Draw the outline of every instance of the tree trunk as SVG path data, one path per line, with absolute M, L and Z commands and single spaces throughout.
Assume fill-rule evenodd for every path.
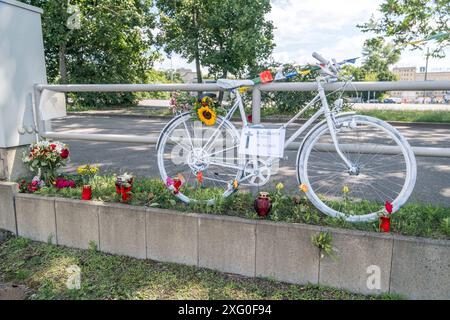
M 196 46 L 194 56 L 195 54 L 195 59 L 197 78 L 197 83 L 203 83 L 203 81 L 201 69 L 200 52 L 199 45 L 200 39 L 200 35 L 198 29 L 198 9 L 194 7 L 192 12 L 193 16 L 193 22 L 194 28 L 196 31 Z M 200 91 L 198 93 L 199 97 L 204 93 Z
M 196 54 L 195 61 L 196 65 L 197 81 L 199 83 L 203 83 L 202 73 L 201 69 L 201 65 L 198 51 Z
M 67 49 L 65 44 L 61 44 L 59 48 L 59 67 L 60 83 L 63 84 L 67 84 L 67 70 L 66 59 Z
M 218 100 L 219 105 L 222 105 L 223 100 L 224 96 L 224 91 L 220 91 L 219 95 Z M 228 75 L 228 72 L 226 71 L 224 71 L 222 77 L 224 79 L 226 79 Z

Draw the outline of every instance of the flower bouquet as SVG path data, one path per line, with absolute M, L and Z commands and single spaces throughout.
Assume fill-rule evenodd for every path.
M 125 203 L 127 202 L 131 199 L 131 195 L 133 184 L 134 177 L 130 174 L 126 173 L 119 176 L 117 176 L 115 184 L 116 188 L 116 193 L 122 196 L 121 201 Z
M 198 100 L 194 104 L 194 108 L 192 111 L 192 117 L 194 121 L 200 121 L 207 126 L 212 126 L 216 124 L 219 108 L 211 97 L 206 96 Z
M 66 162 L 69 156 L 69 150 L 68 146 L 60 142 L 52 142 L 44 140 L 31 144 L 29 148 L 23 153 L 23 162 L 29 166 L 30 170 L 37 173 L 39 178 L 41 178 L 45 183 L 50 185 L 55 181 L 57 174 L 57 169 L 66 165 Z
M 39 176 L 35 176 L 30 183 L 23 179 L 19 182 L 19 192 L 22 193 L 33 193 L 46 186 L 45 181 L 41 180 Z
M 78 167 L 77 172 L 82 178 L 83 179 L 83 183 L 82 200 L 91 200 L 92 198 L 92 189 L 91 185 L 92 181 L 99 170 L 97 166 L 87 165 L 82 166 Z
M 58 178 L 57 178 L 54 184 L 54 185 L 56 189 L 63 189 L 70 188 L 72 189 L 76 187 L 75 181 L 60 177 Z
M 217 120 L 217 116 L 224 114 L 224 109 L 219 106 L 211 97 L 207 96 L 203 96 L 196 98 L 187 93 L 182 93 L 176 92 L 172 94 L 170 102 L 170 108 L 174 114 L 177 114 L 185 112 L 190 112 L 192 117 L 192 121 L 199 121 L 208 126 L 214 126 Z
M 172 113 L 177 114 L 185 112 L 187 112 L 192 109 L 192 105 L 194 104 L 196 99 L 188 93 L 186 92 L 174 92 L 171 96 L 170 103 L 169 107 L 172 112 Z

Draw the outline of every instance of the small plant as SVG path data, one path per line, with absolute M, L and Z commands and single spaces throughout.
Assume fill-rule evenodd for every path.
M 283 191 L 285 187 L 284 186 L 281 182 L 277 184 L 275 188 L 277 190 L 273 193 L 272 200 L 272 220 L 277 221 L 279 221 L 281 216 L 286 209 L 286 204 L 290 202 L 288 197 L 285 195 Z
M 441 227 L 443 231 L 446 235 L 450 235 L 450 217 L 445 217 L 447 218 L 443 218 L 441 222 Z
M 92 181 L 98 172 L 99 170 L 97 166 L 91 165 L 85 165 L 77 168 L 77 173 L 82 177 L 84 185 L 90 185 Z
M 75 181 L 61 177 L 58 177 L 55 182 L 54 185 L 56 189 L 75 188 L 76 186 L 76 185 Z
M 88 248 L 89 252 L 90 252 L 94 253 L 98 251 L 98 247 L 96 242 L 91 240 L 90 242 L 89 240 Z
M 312 243 L 317 247 L 318 247 L 321 253 L 321 258 L 324 258 L 326 254 L 327 255 L 333 258 L 335 257 L 334 251 L 335 251 L 332 245 L 332 240 L 333 242 L 332 235 L 328 232 L 321 232 L 311 237 Z

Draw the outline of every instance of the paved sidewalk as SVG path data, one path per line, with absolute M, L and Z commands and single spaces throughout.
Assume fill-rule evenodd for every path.
M 10 284 L 4 284 L 0 283 L 0 300 L 25 300 L 27 296 L 29 293 L 29 289 L 24 286 L 20 285 Z

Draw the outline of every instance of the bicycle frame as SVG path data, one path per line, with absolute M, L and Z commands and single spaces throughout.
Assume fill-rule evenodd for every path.
M 353 165 L 347 158 L 341 150 L 339 146 L 339 142 L 336 133 L 336 129 L 334 125 L 333 114 L 330 109 L 324 88 L 321 82 L 326 82 L 324 78 L 317 78 L 318 88 L 318 94 L 305 106 L 289 121 L 287 123 L 283 124 L 281 128 L 286 128 L 293 123 L 310 108 L 319 101 L 321 101 L 321 108 L 293 134 L 290 137 L 285 143 L 285 149 L 291 144 L 303 133 L 314 124 L 315 121 L 324 115 L 330 130 L 331 136 L 337 153 L 347 166 L 350 171 L 353 167 Z M 230 121 L 237 109 L 239 109 L 242 121 L 244 127 L 249 125 L 248 123 L 242 98 L 238 90 L 234 89 L 232 90 L 236 95 L 236 101 L 232 108 L 228 112 L 224 118 Z M 208 150 L 206 147 L 215 136 L 223 124 L 223 122 L 216 130 L 216 131 L 209 139 L 205 145 L 205 149 Z M 274 158 L 271 162 L 275 161 Z

